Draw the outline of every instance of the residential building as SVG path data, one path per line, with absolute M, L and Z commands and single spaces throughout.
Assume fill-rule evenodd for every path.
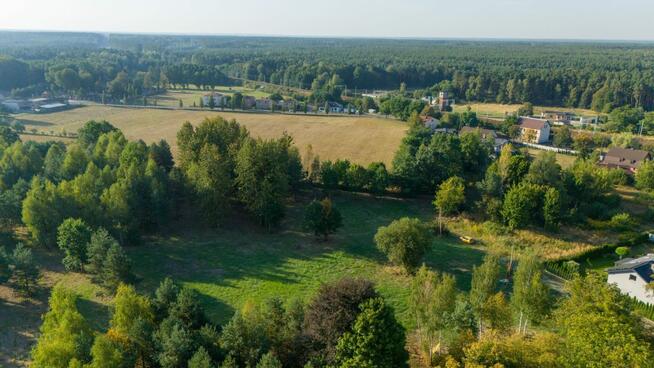
M 211 98 L 213 98 L 215 108 L 216 107 L 227 106 L 228 104 L 228 100 L 227 96 L 221 93 L 216 92 L 212 92 L 214 93 L 207 94 L 202 97 L 202 100 L 205 107 L 211 106 L 210 105 Z
M 272 100 L 268 98 L 262 98 L 256 100 L 255 105 L 257 110 L 271 110 L 272 108 Z
M 654 304 L 654 292 L 647 289 L 647 285 L 654 280 L 652 276 L 654 272 L 654 254 L 650 254 L 636 259 L 631 258 L 627 258 L 616 262 L 614 267 L 608 269 L 608 283 L 616 286 L 622 293 L 634 298 L 644 303 Z
M 647 151 L 621 148 L 617 147 L 611 147 L 607 153 L 602 155 L 599 164 L 611 168 L 619 168 L 624 170 L 629 173 L 635 173 L 637 169 L 643 162 L 652 158 L 650 153 Z
M 242 107 L 246 109 L 250 109 L 256 106 L 256 98 L 253 96 L 243 96 L 242 105 Z
M 501 150 L 509 141 L 508 137 L 494 130 L 478 127 L 463 126 L 460 131 L 459 135 L 472 132 L 476 132 L 480 134 L 481 138 L 485 140 L 492 140 L 493 144 L 493 149 L 496 154 L 500 152 Z
M 546 110 L 541 113 L 541 118 L 556 122 L 567 122 L 573 119 L 574 115 L 573 113 L 565 111 Z
M 439 96 L 437 102 L 438 107 L 440 111 L 449 111 L 454 105 L 454 99 L 450 97 L 449 92 L 445 91 L 441 91 L 440 93 L 439 91 Z
M 422 122 L 425 126 L 429 128 L 433 131 L 434 130 L 440 126 L 440 121 L 437 119 L 433 117 L 429 116 L 421 116 L 420 118 Z
M 551 124 L 549 120 L 529 117 L 520 117 L 519 122 L 521 136 L 521 140 L 528 143 L 544 144 L 548 142 L 550 138 Z

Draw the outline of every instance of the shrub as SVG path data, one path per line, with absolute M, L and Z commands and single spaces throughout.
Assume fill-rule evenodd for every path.
M 431 247 L 432 238 L 428 228 L 417 218 L 404 218 L 394 221 L 388 226 L 379 228 L 374 238 L 378 249 L 386 255 L 391 263 L 403 266 L 408 273 L 413 273 L 420 263 L 424 255 Z
M 625 231 L 630 229 L 635 226 L 635 222 L 628 213 L 620 213 L 615 215 L 611 218 L 610 223 L 611 228 L 617 231 Z

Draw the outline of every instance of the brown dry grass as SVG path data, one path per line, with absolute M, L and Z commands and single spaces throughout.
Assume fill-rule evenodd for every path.
M 199 123 L 206 117 L 221 116 L 226 119 L 235 119 L 249 129 L 253 136 L 268 138 L 280 137 L 285 131 L 291 135 L 299 149 L 303 152 L 308 145 L 312 145 L 313 151 L 323 159 L 347 158 L 356 163 L 365 164 L 376 161 L 382 161 L 389 165 L 407 129 L 406 124 L 393 120 L 369 117 L 298 115 L 205 111 L 120 108 L 95 105 L 47 115 L 33 114 L 21 114 L 17 116 L 26 126 L 28 130 L 33 128 L 40 131 L 73 132 L 80 128 L 88 120 L 107 120 L 124 132 L 129 139 L 142 139 L 149 143 L 165 138 L 175 150 L 176 134 L 184 122 Z
M 498 231 L 486 223 L 481 223 L 468 219 L 457 219 L 447 223 L 449 230 L 458 236 L 464 235 L 473 237 L 477 242 L 495 252 L 505 255 L 509 254 L 512 246 L 522 249 L 531 248 L 545 260 L 555 260 L 580 254 L 612 240 L 614 236 L 598 231 L 588 231 L 577 228 L 563 226 L 558 233 L 552 233 L 536 229 L 524 229 L 511 232 Z

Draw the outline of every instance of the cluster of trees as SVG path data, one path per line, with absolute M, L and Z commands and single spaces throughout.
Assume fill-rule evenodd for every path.
M 178 140 L 180 167 L 191 197 L 202 211 L 203 218 L 218 225 L 229 209 L 231 199 L 237 199 L 262 225 L 271 230 L 283 218 L 285 210 L 285 200 L 293 190 L 297 188 L 303 177 L 302 165 L 298 149 L 292 145 L 292 137 L 285 135 L 277 140 L 265 140 L 252 138 L 246 129 L 234 121 L 227 121 L 219 117 L 212 119 L 207 119 L 196 127 L 188 123 L 184 125 L 178 133 Z
M 169 145 L 164 141 L 147 146 L 143 141 L 129 142 L 121 133 L 108 123 L 91 121 L 81 128 L 76 142 L 67 146 L 51 142 L 44 144 L 41 150 L 33 149 L 26 169 L 4 184 L 10 186 L 20 179 L 32 181 L 22 203 L 22 220 L 36 244 L 51 247 L 57 244 L 57 229 L 67 218 L 80 219 L 93 228 L 104 227 L 123 244 L 138 243 L 140 232 L 156 230 L 169 221 L 174 211 L 174 190 L 178 186 Z M 15 160 L 10 163 L 15 166 L 25 161 Z M 20 150 L 22 144 L 16 141 L 13 146 Z M 16 172 L 11 166 L 6 172 Z
M 387 189 L 391 183 L 391 175 L 386 168 L 385 164 L 381 162 L 375 162 L 370 164 L 366 167 L 358 164 L 352 163 L 348 160 L 339 159 L 333 162 L 329 160 L 324 161 L 320 161 L 319 156 L 313 154 L 310 146 L 303 160 L 303 166 L 306 170 L 306 175 L 308 180 L 315 185 L 319 185 L 326 189 L 341 189 L 362 192 L 369 192 L 375 194 L 383 194 Z
M 4 246 L 0 246 L 0 284 L 5 284 L 9 283 L 22 293 L 29 295 L 33 290 L 37 283 L 40 274 L 39 269 L 29 248 L 19 243 L 10 254 Z
M 57 244 L 64 254 L 62 261 L 66 270 L 80 272 L 85 271 L 89 273 L 96 282 L 100 283 L 109 290 L 115 290 L 119 284 L 131 281 L 132 277 L 131 270 L 131 262 L 120 245 L 103 227 L 94 231 L 82 220 L 69 218 L 63 221 L 57 231 Z
M 477 183 L 476 188 L 481 198 L 477 204 L 490 219 L 506 224 L 510 228 L 520 228 L 530 225 L 544 226 L 555 231 L 563 219 L 575 222 L 582 222 L 590 218 L 606 220 L 615 214 L 615 205 L 619 198 L 610 194 L 614 185 L 625 181 L 625 173 L 619 170 L 611 170 L 597 166 L 594 159 L 579 159 L 570 167 L 564 170 L 556 161 L 555 155 L 550 152 L 543 152 L 533 160 L 525 153 L 516 150 L 510 145 L 506 145 L 502 150 L 497 161 L 493 162 L 488 168 L 483 179 Z
M 482 138 L 480 134 L 472 132 L 459 135 L 435 133 L 419 122 L 413 121 L 393 160 L 393 177 L 396 183 L 405 193 L 432 193 L 444 181 L 453 176 L 463 177 L 467 182 L 478 180 L 491 162 L 491 156 L 494 142 Z
M 566 286 L 569 297 L 564 298 L 554 310 L 552 297 L 542 281 L 543 266 L 534 254 L 527 252 L 519 257 L 517 266 L 512 275 L 511 292 L 508 296 L 499 288 L 502 269 L 498 256 L 488 255 L 479 267 L 474 267 L 470 290 L 466 293 L 457 290 L 455 277 L 430 270 L 424 266 L 417 270 L 411 286 L 410 313 L 416 327 L 417 344 L 424 362 L 431 366 L 460 367 L 569 367 L 591 366 L 604 367 L 646 365 L 651 356 L 651 348 L 639 321 L 626 306 L 627 300 L 614 287 L 607 285 L 601 275 L 593 274 L 569 282 Z M 535 330 L 532 326 L 541 326 Z
M 52 368 L 85 367 L 130 367 L 137 366 L 171 368 L 250 367 L 266 368 L 335 366 L 342 367 L 407 367 L 408 355 L 405 349 L 405 330 L 395 319 L 394 313 L 370 282 L 358 279 L 344 279 L 323 285 L 307 306 L 296 300 L 286 302 L 277 298 L 270 299 L 262 305 L 246 305 L 221 327 L 209 321 L 196 293 L 189 288 L 181 288 L 170 279 L 164 279 L 152 297 L 140 295 L 130 286 L 120 285 L 115 295 L 109 327 L 106 332 L 93 331 L 78 309 L 76 295 L 62 285 L 56 286 L 50 298 L 50 308 L 45 316 L 38 341 L 32 352 L 32 366 Z
M 9 56 L 0 61 L 0 89 L 9 90 L 14 89 L 29 93 L 38 92 L 36 86 L 89 94 L 98 94 L 106 90 L 115 98 L 141 93 L 150 86 L 165 86 L 167 82 L 179 86 L 197 85 L 204 88 L 231 82 L 227 77 L 271 83 L 288 87 L 311 89 L 310 102 L 339 101 L 344 94 L 363 89 L 395 89 L 402 84 L 414 89 L 416 97 L 435 96 L 438 91 L 451 91 L 457 98 L 472 101 L 511 103 L 531 102 L 538 105 L 589 108 L 601 111 L 627 105 L 648 111 L 654 109 L 654 75 L 647 67 L 654 58 L 650 45 L 624 43 L 620 44 L 541 42 L 536 47 L 526 42 L 489 41 L 377 40 L 358 40 L 161 36 L 99 35 L 66 35 L 2 34 L 6 45 L 3 49 Z M 55 40 L 45 45 L 41 39 Z

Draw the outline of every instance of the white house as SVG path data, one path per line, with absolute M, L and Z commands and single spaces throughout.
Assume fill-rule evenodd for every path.
M 204 106 L 207 107 L 211 104 L 210 103 L 211 98 L 213 98 L 215 108 L 216 107 L 227 106 L 227 96 L 221 93 L 214 92 L 214 93 L 204 95 L 202 98 Z
M 527 117 L 520 117 L 519 123 L 520 121 L 521 140 L 525 142 L 539 144 L 546 143 L 549 141 L 551 126 L 550 120 Z
M 654 254 L 650 254 L 636 259 L 628 258 L 616 262 L 614 267 L 608 269 L 608 283 L 617 286 L 621 292 L 635 298 L 640 301 L 650 304 L 654 304 L 654 292 L 647 290 L 646 285 L 653 281 L 654 268 Z

